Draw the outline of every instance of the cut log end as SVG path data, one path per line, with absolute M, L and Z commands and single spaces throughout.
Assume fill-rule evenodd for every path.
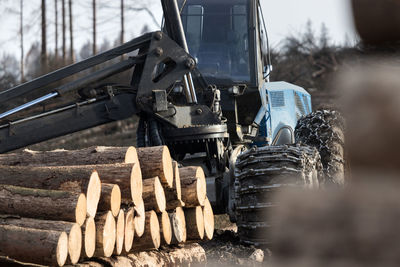
M 117 217 L 120 210 L 121 204 L 121 193 L 120 189 L 118 185 L 114 185 L 111 192 L 111 211 L 113 214 L 113 216 Z
M 97 209 L 101 194 L 101 182 L 98 174 L 97 171 L 93 171 L 91 175 L 88 183 L 86 195 L 87 199 L 87 212 L 88 216 L 93 217 L 97 216 L 96 215 Z
M 56 257 L 57 263 L 59 266 L 63 266 L 65 263 L 67 259 L 68 255 L 68 235 L 64 232 L 62 232 L 59 237 L 56 250 Z
M 115 251 L 114 251 L 116 255 L 121 255 L 122 252 L 124 247 L 124 243 L 125 227 L 125 214 L 123 210 L 120 210 L 120 211 L 117 217 L 116 230 L 116 242 Z
M 125 224 L 124 249 L 127 254 L 131 249 L 133 244 L 135 227 L 134 220 L 134 210 L 135 209 L 131 208 L 126 212 L 125 220 Z
M 125 163 L 135 163 L 135 164 L 139 162 L 139 161 L 136 148 L 132 146 L 129 146 L 125 154 Z
M 150 223 L 149 221 L 150 226 L 150 230 L 154 248 L 159 248 L 161 243 L 160 234 L 160 227 L 157 215 L 154 211 L 151 211 L 150 214 Z
M 170 152 L 167 146 L 164 146 L 164 148 L 162 152 L 162 156 L 163 170 L 164 170 L 163 174 L 165 182 L 168 187 L 172 187 L 173 185 L 173 174 L 174 172 Z
M 114 217 L 110 211 L 95 218 L 96 224 L 96 246 L 95 257 L 110 257 L 114 251 L 115 244 L 116 240 L 116 223 Z
M 179 169 L 182 189 L 182 199 L 185 204 L 185 207 L 189 207 L 204 206 L 206 195 L 206 181 L 203 169 L 200 167 L 196 167 L 193 166 L 189 167 L 184 167 Z
M 171 244 L 176 244 L 181 243 L 186 241 L 187 237 L 186 225 L 185 216 L 183 209 L 181 207 L 177 207 L 173 212 L 169 214 L 170 222 L 171 222 L 172 236 Z
M 160 228 L 162 236 L 162 239 L 161 244 L 167 244 L 167 245 L 171 244 L 172 237 L 172 233 L 171 224 L 168 213 L 167 212 L 163 212 L 160 214 L 158 214 L 158 219 L 160 224 Z
M 204 222 L 204 227 L 205 231 L 204 236 L 207 240 L 211 240 L 213 238 L 214 230 L 214 216 L 211 204 L 208 198 L 206 198 L 205 203 L 203 208 Z
M 166 200 L 164 190 L 159 178 L 157 177 L 152 177 L 154 178 L 149 178 L 144 180 L 143 183 L 143 200 L 145 204 L 145 211 L 154 210 L 157 212 L 162 212 L 166 210 Z
M 145 230 L 143 236 L 135 241 L 133 245 L 134 250 L 153 249 L 158 249 L 160 246 L 161 241 L 160 236 L 160 227 L 157 215 L 155 211 L 147 211 L 145 217 L 146 215 L 145 226 Z
M 174 180 L 173 187 L 175 188 L 177 196 L 177 199 L 180 200 L 182 199 L 181 188 L 181 183 L 179 171 L 179 166 L 177 162 L 175 160 L 173 163 L 174 176 Z
M 190 240 L 202 240 L 204 236 L 204 217 L 202 209 L 202 207 L 198 206 L 194 208 L 185 209 L 185 215 L 187 230 L 187 239 Z
M 138 148 L 137 152 L 139 159 L 143 178 L 149 178 L 157 176 L 159 177 L 162 184 L 166 187 L 173 187 L 173 174 L 172 159 L 169 150 L 167 146 L 158 146 L 156 147 L 146 147 Z
M 72 227 L 68 235 L 68 247 L 69 257 L 72 264 L 76 264 L 79 260 L 81 255 L 82 247 L 82 233 L 81 228 L 76 222 Z
M 134 204 L 137 205 L 142 201 L 142 194 L 143 188 L 142 179 L 142 175 L 140 165 L 138 161 L 137 163 L 133 164 L 130 177 L 130 185 L 131 197 Z
M 199 202 L 200 206 L 204 206 L 205 201 L 206 197 L 206 182 L 204 176 L 202 177 L 204 178 L 198 178 L 197 185 L 196 184 L 197 188 L 198 202 Z
M 84 194 L 83 193 L 79 195 L 75 210 L 75 214 L 76 222 L 80 225 L 78 226 L 82 226 L 85 221 L 87 212 L 87 200 Z
M 134 220 L 135 229 L 135 233 L 137 237 L 141 237 L 144 233 L 145 229 L 145 208 L 144 203 L 142 198 L 141 201 L 139 201 L 137 205 L 134 206 L 135 215 Z
M 84 252 L 83 256 L 90 258 L 94 256 L 96 245 L 96 227 L 95 222 L 93 217 L 88 217 L 86 220 L 83 231 L 84 231 L 83 236 L 84 234 Z

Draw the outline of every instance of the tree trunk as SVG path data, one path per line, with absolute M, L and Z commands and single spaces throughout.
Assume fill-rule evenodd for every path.
M 118 185 L 112 184 L 102 183 L 101 186 L 101 194 L 97 210 L 101 212 L 111 210 L 112 213 L 114 217 L 117 217 L 120 211 L 121 201 L 121 193 L 120 189 Z
M 14 259 L 20 261 L 44 265 L 59 266 L 63 266 L 67 260 L 68 254 L 68 238 L 66 232 L 43 230 L 13 226 L 0 225 L 0 254 Z
M 93 45 L 92 49 L 93 55 L 95 55 L 97 54 L 97 50 L 96 33 L 97 33 L 96 30 L 96 0 L 92 0 L 92 11 L 93 16 L 92 20 L 93 30 Z
M 171 224 L 168 213 L 165 211 L 157 215 L 160 225 L 161 245 L 167 245 L 171 244 L 172 237 L 172 233 Z
M 174 210 L 174 212 L 168 214 L 170 219 L 172 231 L 172 235 L 171 244 L 177 244 L 185 242 L 187 238 L 186 225 L 185 215 L 183 210 L 180 206 Z
M 96 247 L 94 255 L 96 257 L 110 257 L 114 251 L 115 246 L 116 242 L 116 224 L 115 219 L 110 210 L 107 212 L 102 214 L 98 214 L 95 218 L 96 228 Z
M 153 177 L 155 178 L 150 178 L 143 180 L 143 199 L 146 211 L 153 210 L 157 212 L 161 212 L 165 211 L 166 205 L 166 201 L 164 191 L 161 183 L 158 177 Z
M 198 244 L 183 244 L 178 246 L 162 248 L 164 250 L 156 251 L 130 253 L 128 257 L 115 257 L 108 259 L 102 259 L 102 263 L 89 261 L 75 265 L 78 267 L 120 267 L 133 266 L 137 267 L 158 266 L 206 266 L 206 262 L 207 262 L 205 250 Z
M 25 217 L 44 219 L 69 221 L 70 222 L 77 222 L 80 226 L 84 223 L 86 216 L 86 199 L 84 194 L 73 192 L 35 189 L 20 187 L 5 185 L 0 185 L 0 213 L 4 214 L 17 215 Z
M 54 23 L 55 29 L 55 50 L 54 48 L 55 58 L 56 64 L 58 64 L 58 0 L 54 0 L 54 5 L 55 15 L 54 19 L 55 19 Z
M 124 249 L 123 253 L 125 254 L 129 252 L 131 250 L 134 240 L 135 229 L 134 216 L 134 210 L 133 208 L 129 208 L 126 212 L 125 221 L 125 225 L 124 244 Z
M 185 207 L 189 208 L 190 207 L 203 206 L 205 201 L 206 195 L 206 182 L 204 173 L 202 167 L 184 167 L 179 169 L 180 177 L 181 181 L 182 195 L 182 200 L 185 204 Z
M 87 217 L 85 224 L 82 226 L 83 244 L 82 249 L 81 258 L 90 258 L 94 256 L 96 245 L 96 225 L 93 217 Z
M 20 81 L 21 85 L 23 83 L 25 79 L 24 76 L 24 39 L 23 20 L 23 15 L 24 17 L 23 9 L 24 1 L 22 0 L 20 0 L 20 50 L 20 75 L 21 73 Z
M 114 251 L 115 256 L 116 255 L 121 255 L 121 254 L 123 251 L 124 245 L 125 225 L 125 212 L 121 209 L 116 219 L 116 243 Z
M 144 233 L 145 229 L 145 221 L 146 217 L 145 210 L 145 206 L 142 198 L 141 202 L 140 202 L 134 206 L 135 215 L 134 220 L 135 230 L 135 234 L 137 237 L 141 237 Z
M 178 164 L 175 160 L 173 163 L 173 170 L 174 174 L 173 185 L 171 188 L 166 187 L 164 190 L 165 190 L 166 202 L 166 210 L 172 210 L 176 208 L 177 207 L 183 206 L 182 204 L 181 183 Z
M 124 26 L 124 0 L 121 0 L 120 9 L 121 7 L 121 26 L 120 41 L 121 46 L 124 42 L 125 27 Z
M 108 164 L 123 163 L 137 163 L 139 168 L 138 172 L 141 174 L 137 152 L 135 147 L 111 147 L 97 146 L 95 147 L 91 147 L 79 150 L 64 150 L 42 151 L 34 151 L 26 149 L 21 152 L 4 154 L 0 154 L 0 165 L 21 166 L 63 166 L 86 165 Z
M 164 187 L 173 187 L 173 172 L 172 161 L 169 150 L 167 146 L 159 146 L 157 147 L 145 147 L 137 149 L 142 175 L 144 179 L 153 177 L 158 176 L 160 180 Z
M 198 207 L 186 209 L 184 210 L 185 214 L 186 225 L 187 235 L 187 240 L 196 240 L 194 241 L 202 240 L 204 236 L 204 217 L 202 209 L 202 207 L 198 206 Z
M 208 198 L 206 198 L 205 203 L 203 208 L 204 222 L 204 226 L 205 230 L 204 231 L 204 235 L 205 239 L 210 240 L 213 238 L 214 230 L 214 215 L 211 204 Z
M 0 225 L 7 225 L 25 228 L 30 228 L 42 230 L 48 230 L 53 231 L 66 232 L 68 236 L 68 251 L 70 262 L 73 264 L 77 263 L 80 257 L 82 246 L 82 234 L 80 226 L 76 223 L 59 221 L 55 221 L 41 220 L 26 218 L 20 218 L 9 216 L 0 216 Z
M 68 5 L 69 3 L 69 22 L 70 40 L 70 62 L 72 65 L 75 61 L 74 50 L 73 31 L 73 23 L 72 6 L 72 0 L 69 0 Z
M 66 63 L 66 17 L 65 4 L 65 0 L 62 0 L 62 53 L 63 65 L 67 64 Z
M 133 250 L 137 250 L 135 251 L 146 249 L 158 249 L 160 246 L 160 228 L 158 220 L 157 215 L 154 211 L 147 211 L 145 215 L 145 230 L 143 236 L 135 241 L 133 244 Z
M 47 73 L 48 62 L 47 61 L 47 43 L 46 24 L 46 0 L 42 0 L 41 3 L 41 33 L 42 37 L 41 42 L 41 73 Z
M 44 167 L 22 167 L 0 166 L 0 184 L 4 184 L 18 186 L 27 186 L 33 188 L 53 190 L 73 191 L 78 192 L 85 192 L 87 197 L 87 211 L 90 216 L 94 217 L 96 213 L 98 203 L 100 198 L 101 188 L 101 183 L 97 172 L 93 171 L 96 166 L 72 166 L 68 167 L 64 166 Z

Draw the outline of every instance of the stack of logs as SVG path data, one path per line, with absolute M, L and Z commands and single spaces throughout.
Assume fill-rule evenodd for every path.
M 213 210 L 206 196 L 206 185 L 204 173 L 201 167 L 180 167 L 172 160 L 167 146 L 145 148 L 97 147 L 74 151 L 59 150 L 47 152 L 38 152 L 26 150 L 18 153 L 0 155 L 0 256 L 5 256 L 18 261 L 46 265 L 62 266 L 66 264 L 73 264 L 95 257 L 109 257 L 113 255 L 127 255 L 128 253 L 152 249 L 157 249 L 161 246 L 212 239 L 214 228 Z

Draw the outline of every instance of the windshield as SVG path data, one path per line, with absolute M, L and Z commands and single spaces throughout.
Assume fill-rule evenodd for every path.
M 200 72 L 206 77 L 229 79 L 235 82 L 250 82 L 249 45 L 249 20 L 248 16 L 249 8 L 249 0 L 187 0 L 182 12 L 182 21 L 185 31 L 190 54 L 196 58 Z

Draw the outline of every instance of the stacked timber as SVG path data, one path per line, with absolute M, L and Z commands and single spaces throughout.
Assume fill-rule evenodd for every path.
M 132 253 L 154 250 L 171 245 L 197 242 L 203 240 L 209 240 L 213 237 L 214 225 L 212 208 L 206 196 L 206 184 L 203 168 L 190 166 L 179 168 L 178 163 L 173 161 L 166 146 L 144 148 L 124 147 L 97 147 L 74 151 L 60 150 L 45 152 L 38 152 L 27 150 L 17 153 L 0 155 L 0 257 L 28 263 L 57 266 L 87 261 L 94 257 L 105 259 L 113 255 L 120 256 L 131 254 L 130 259 L 134 257 Z M 157 253 L 149 253 L 149 257 L 157 257 Z M 173 252 L 170 258 L 174 262 Z

